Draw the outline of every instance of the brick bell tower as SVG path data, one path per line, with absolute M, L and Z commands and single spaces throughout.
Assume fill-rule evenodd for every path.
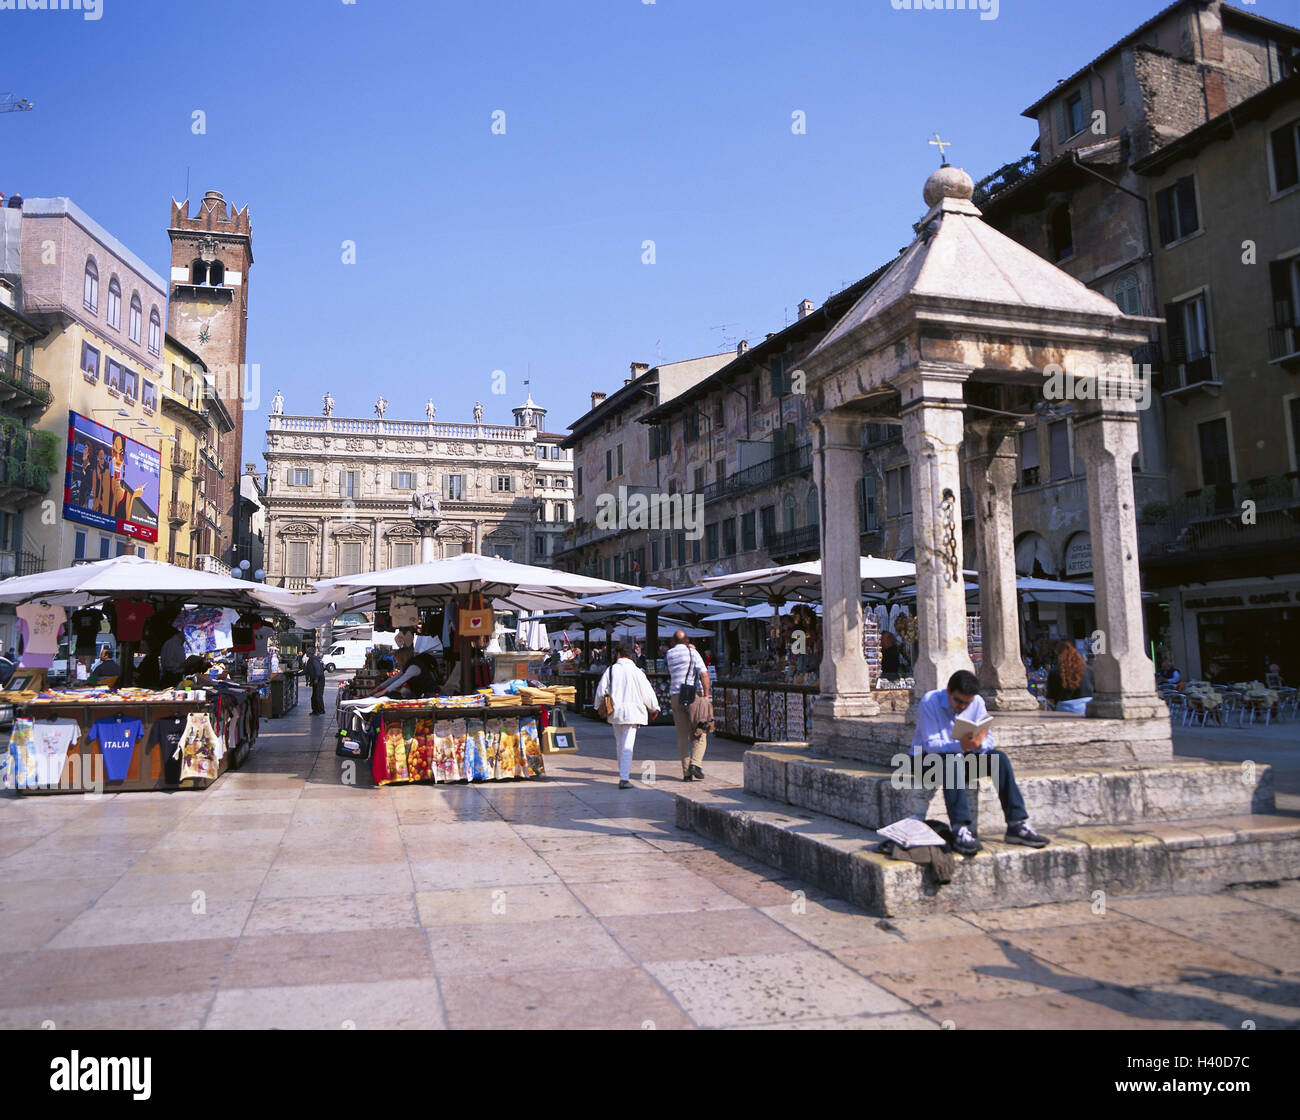
M 229 412 L 235 427 L 221 438 L 221 470 L 209 470 L 207 492 L 217 503 L 220 513 L 218 530 L 211 545 L 212 553 L 228 564 L 235 535 L 242 456 L 243 416 L 245 401 L 255 407 L 260 389 L 246 368 L 246 344 L 249 271 L 253 262 L 251 224 L 247 206 L 237 211 L 226 203 L 220 191 L 210 190 L 201 199 L 197 214 L 191 218 L 189 199 L 179 205 L 173 198 L 168 232 L 172 247 L 168 333 L 203 358 L 214 384 L 215 393 Z

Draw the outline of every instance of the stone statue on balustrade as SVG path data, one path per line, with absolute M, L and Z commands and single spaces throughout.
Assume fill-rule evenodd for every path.
M 271 411 L 273 415 L 279 415 L 283 414 L 284 398 L 282 393 L 278 388 L 271 402 Z
M 484 409 L 481 402 L 476 402 L 473 410 L 474 420 L 476 424 L 481 424 L 483 419 Z
M 335 402 L 329 391 L 322 397 L 323 409 L 323 414 L 326 418 L 332 416 Z
M 374 407 L 377 417 L 382 419 L 386 411 L 389 402 L 381 395 L 375 403 Z
M 435 419 L 437 410 L 431 397 L 426 401 L 426 415 L 429 422 L 433 422 Z

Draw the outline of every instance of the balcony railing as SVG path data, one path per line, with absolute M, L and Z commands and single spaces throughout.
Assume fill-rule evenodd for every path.
M 1268 340 L 1270 361 L 1284 361 L 1288 359 L 1294 359 L 1300 362 L 1300 327 L 1293 325 L 1279 325 L 1268 328 Z
M 204 571 L 226 576 L 230 575 L 230 566 L 214 556 L 202 554 L 194 556 L 194 570 Z
M 1300 542 L 1300 527 L 1295 519 L 1300 507 L 1300 473 L 1292 472 L 1232 485 L 1219 485 L 1192 492 L 1182 501 L 1166 504 L 1157 503 L 1155 511 L 1143 506 L 1139 527 L 1140 548 L 1144 556 L 1204 552 L 1216 549 L 1233 549 L 1286 540 Z
M 26 458 L 27 447 L 24 441 L 10 441 L 11 450 L 21 451 L 21 455 L 0 455 L 0 501 L 13 505 L 24 505 L 46 494 L 49 488 L 50 470 L 37 462 Z
M 814 525 L 777 534 L 765 543 L 766 550 L 773 559 L 793 557 L 805 553 L 817 553 L 820 549 L 820 527 Z
M 1212 351 L 1186 348 L 1185 344 L 1175 342 L 1170 344 L 1168 358 L 1163 370 L 1167 374 L 1164 391 L 1169 392 L 1215 382 L 1215 376 Z
M 48 382 L 32 373 L 29 367 L 14 360 L 7 355 L 0 353 L 0 402 L 6 403 L 12 411 L 42 411 L 52 402 L 52 392 Z
M 380 435 L 428 439 L 491 440 L 517 442 L 531 442 L 532 429 L 516 427 L 461 423 L 427 422 L 359 418 L 290 416 L 274 414 L 269 417 L 269 428 L 273 431 L 354 435 Z
M 43 557 L 24 551 L 0 550 L 0 577 L 6 578 L 14 576 L 22 576 L 40 573 L 45 570 L 45 562 Z
M 189 503 L 177 502 L 172 502 L 170 506 L 168 517 L 169 522 L 173 524 L 181 524 L 190 521 L 193 515 L 192 507 Z
M 180 472 L 185 472 L 191 470 L 193 463 L 193 456 L 192 452 L 173 449 L 171 457 L 171 466 L 173 471 Z
M 765 461 L 740 471 L 721 481 L 705 487 L 703 492 L 705 503 L 737 494 L 777 481 L 789 475 L 811 469 L 811 444 L 805 444 L 777 455 Z
M 280 587 L 290 590 L 309 590 L 311 587 L 311 581 L 310 577 L 300 576 L 285 576 L 280 578 Z

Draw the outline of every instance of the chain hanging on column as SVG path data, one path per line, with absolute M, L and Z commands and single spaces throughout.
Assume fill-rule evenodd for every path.
M 959 562 L 955 531 L 955 499 L 952 489 L 945 488 L 942 493 L 941 509 L 943 517 L 942 540 L 945 553 L 945 581 L 950 586 L 957 581 L 959 574 Z

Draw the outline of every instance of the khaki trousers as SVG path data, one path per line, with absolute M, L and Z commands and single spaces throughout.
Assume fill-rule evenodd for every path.
M 690 766 L 701 767 L 707 746 L 707 737 L 703 732 L 693 739 L 688 707 L 682 705 L 679 694 L 671 696 L 672 714 L 675 727 L 677 748 L 682 767 L 683 777 L 687 777 Z

